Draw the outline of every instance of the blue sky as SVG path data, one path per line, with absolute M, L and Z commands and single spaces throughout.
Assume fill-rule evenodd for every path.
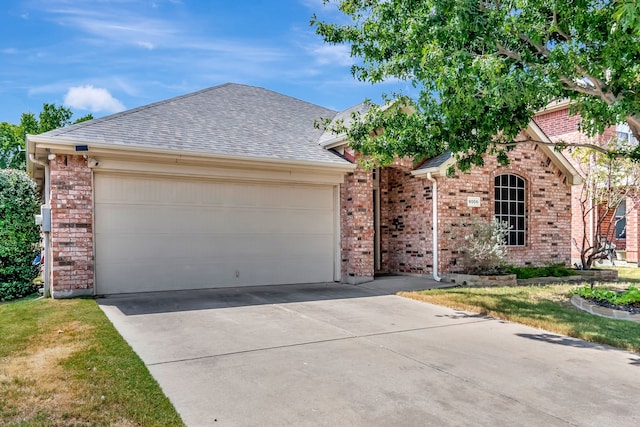
M 70 107 L 76 118 L 91 112 L 95 118 L 224 83 L 233 82 L 263 87 L 332 109 L 342 110 L 367 98 L 381 103 L 381 94 L 408 88 L 408 84 L 392 83 L 373 85 L 356 81 L 349 71 L 353 62 L 347 47 L 326 45 L 308 24 L 313 13 L 332 22 L 339 22 L 344 19 L 334 7 L 322 5 L 322 0 L 3 0 L 0 10 L 0 120 L 18 124 L 22 112 L 40 112 L 44 102 Z

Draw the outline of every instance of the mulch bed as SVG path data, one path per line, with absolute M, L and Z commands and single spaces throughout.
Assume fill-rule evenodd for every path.
M 630 312 L 632 314 L 640 314 L 640 303 L 627 304 L 621 305 L 612 304 L 607 301 L 588 298 L 585 298 L 586 300 L 603 307 L 609 308 L 617 310 Z

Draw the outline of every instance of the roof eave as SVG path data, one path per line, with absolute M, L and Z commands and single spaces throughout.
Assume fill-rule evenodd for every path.
M 571 185 L 578 185 L 582 183 L 583 179 L 579 173 L 563 155 L 555 151 L 550 145 L 552 142 L 548 137 L 534 121 L 531 121 L 525 131 L 535 140 L 541 142 L 539 145 L 543 151 L 565 175 L 569 180 Z
M 447 171 L 449 167 L 455 164 L 455 159 L 453 155 L 444 161 L 441 165 L 432 167 L 414 170 L 410 173 L 414 176 L 419 177 L 426 177 L 429 173 L 433 176 L 447 176 Z
M 346 172 L 352 172 L 357 166 L 341 159 L 341 162 L 326 162 L 320 161 L 287 159 L 264 157 L 231 155 L 216 153 L 204 153 L 196 151 L 179 151 L 167 149 L 134 145 L 115 145 L 92 141 L 85 141 L 38 135 L 27 135 L 27 143 L 34 155 L 37 150 L 49 150 L 54 153 L 75 154 L 84 154 L 94 156 L 104 155 L 109 156 L 125 153 L 141 157 L 161 157 L 178 159 L 184 161 L 192 160 L 197 161 L 228 162 L 250 164 L 261 164 L 268 166 L 275 167 L 279 165 L 284 166 L 314 167 Z M 75 147 L 79 145 L 88 145 L 88 151 L 76 151 Z

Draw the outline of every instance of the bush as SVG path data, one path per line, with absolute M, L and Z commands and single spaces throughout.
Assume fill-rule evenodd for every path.
M 36 186 L 24 171 L 6 169 L 0 171 L 0 300 L 7 300 L 25 296 L 33 291 L 32 281 L 37 276 L 39 267 L 31 265 L 39 250 L 40 235 L 38 226 L 35 224 L 33 215 L 39 212 L 39 200 Z
M 34 293 L 37 291 L 37 286 L 32 283 L 18 282 L 7 282 L 5 283 L 0 283 L 0 301 L 8 301 L 14 299 L 20 298 Z
M 489 221 L 476 220 L 465 226 L 462 232 L 462 239 L 464 242 L 464 247 L 462 250 L 462 261 L 466 273 L 471 274 L 497 274 L 504 273 L 507 269 L 506 264 L 507 250 L 505 242 L 509 227 L 505 222 L 498 221 L 495 218 Z
M 508 269 L 509 272 L 517 275 L 517 279 L 526 279 L 538 277 L 566 277 L 574 274 L 571 269 L 568 268 L 562 264 L 552 264 L 552 265 L 536 267 L 530 266 L 510 266 Z

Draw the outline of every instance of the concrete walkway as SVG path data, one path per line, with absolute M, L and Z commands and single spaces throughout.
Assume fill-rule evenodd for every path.
M 323 284 L 144 294 L 99 299 L 102 309 L 142 359 L 189 426 L 466 426 L 640 426 L 640 356 L 527 327 L 394 296 L 396 290 L 426 288 L 440 284 L 422 279 L 402 277 L 381 279 L 359 286 Z

